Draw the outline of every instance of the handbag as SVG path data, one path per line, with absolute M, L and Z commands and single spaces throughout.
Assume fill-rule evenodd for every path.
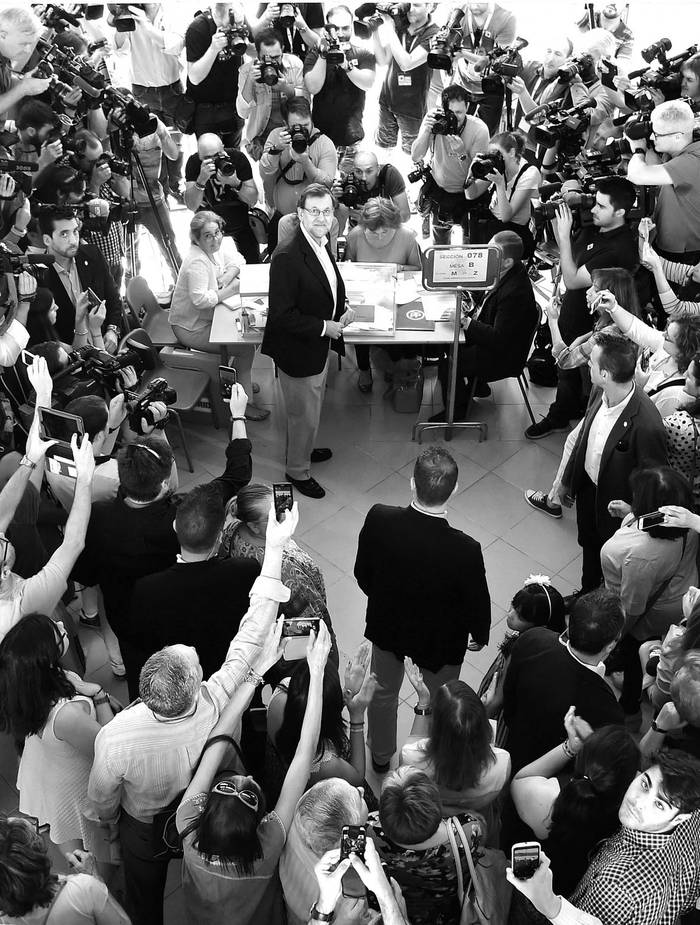
M 460 925 L 507 925 L 512 895 L 512 885 L 507 881 L 505 873 L 507 865 L 505 854 L 498 849 L 478 847 L 478 843 L 473 849 L 459 818 L 454 816 L 447 819 L 447 831 L 456 867 L 460 908 Z M 470 883 L 465 885 L 458 840 L 461 844 L 470 874 Z M 481 827 L 476 830 L 480 838 Z M 476 857 L 476 864 L 472 853 L 472 849 Z
M 181 835 L 177 830 L 176 821 L 176 814 L 187 788 L 185 788 L 162 810 L 154 815 L 152 822 L 152 831 L 154 854 L 154 859 L 171 861 L 170 860 L 183 858 L 183 842 L 185 833 Z M 233 747 L 243 770 L 231 769 L 217 772 L 217 775 L 227 773 L 246 773 L 245 766 L 239 745 L 232 736 L 221 734 L 213 737 L 206 742 L 192 772 L 193 777 L 208 747 L 220 741 L 228 741 Z
M 546 387 L 553 387 L 557 385 L 558 378 L 556 362 L 552 353 L 552 339 L 548 323 L 546 321 L 538 327 L 535 337 L 533 350 L 526 364 L 528 369 L 530 379 L 533 384 Z

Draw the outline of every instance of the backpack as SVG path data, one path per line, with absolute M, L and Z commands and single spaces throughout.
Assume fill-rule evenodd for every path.
M 535 336 L 533 350 L 526 364 L 531 382 L 536 385 L 548 387 L 556 387 L 558 379 L 556 362 L 552 354 L 552 339 L 548 324 L 546 320 L 538 328 Z

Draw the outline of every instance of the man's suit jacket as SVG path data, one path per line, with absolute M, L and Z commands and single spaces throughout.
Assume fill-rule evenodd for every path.
M 470 323 L 465 333 L 465 346 L 474 345 L 478 347 L 477 366 L 489 379 L 502 378 L 520 373 L 524 367 L 539 317 L 539 313 L 528 274 L 522 263 L 518 262 L 506 274 L 493 292 L 489 293 L 484 302 L 478 319 Z
M 535 61 L 529 61 L 524 66 L 520 75 L 524 82 L 528 93 L 532 96 L 533 90 L 537 87 L 533 101 L 538 105 L 562 99 L 566 92 L 568 85 L 555 78 L 544 84 L 540 83 L 543 67 L 542 63 Z M 527 133 L 527 147 L 534 151 L 538 146 L 534 136 L 534 126 L 519 128 L 524 115 L 523 106 L 517 101 L 513 122 L 514 128 Z
M 635 386 L 634 393 L 623 412 L 614 425 L 603 448 L 600 465 L 596 496 L 596 517 L 600 536 L 607 540 L 618 529 L 620 522 L 608 514 L 607 507 L 610 501 L 619 499 L 631 502 L 630 476 L 634 469 L 667 465 L 666 434 L 662 420 L 656 407 L 639 386 Z M 589 404 L 580 433 L 565 472 L 563 483 L 574 498 L 585 476 L 585 457 L 592 422 L 602 404 L 603 393 L 601 393 Z
M 368 598 L 365 636 L 380 648 L 400 656 L 409 656 L 420 666 L 434 672 L 445 664 L 462 664 L 470 634 L 477 643 L 488 643 L 491 615 L 490 598 L 480 544 L 470 536 L 451 526 L 446 519 L 425 514 L 412 507 L 398 507 L 376 504 L 368 513 L 360 533 L 354 573 L 359 586 Z
M 111 323 L 121 328 L 121 304 L 118 290 L 102 255 L 94 245 L 80 244 L 75 259 L 78 275 L 83 291 L 90 287 L 100 299 L 106 301 L 106 316 L 103 326 L 103 331 Z M 51 290 L 58 309 L 55 327 L 61 340 L 71 345 L 75 335 L 75 308 L 55 267 L 52 264 L 44 274 L 41 284 Z
M 343 337 L 336 341 L 321 336 L 325 320 L 337 320 L 345 310 L 345 287 L 329 248 L 337 279 L 337 301 L 334 305 L 331 289 L 321 264 L 300 228 L 292 239 L 275 250 L 271 261 L 269 291 L 269 310 L 261 350 L 272 358 L 280 370 L 292 377 L 311 377 L 322 372 L 327 359 L 329 346 L 344 355 Z

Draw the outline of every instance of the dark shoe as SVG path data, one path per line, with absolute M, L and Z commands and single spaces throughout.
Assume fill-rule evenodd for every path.
M 383 775 L 389 772 L 390 768 L 390 761 L 383 764 L 378 764 L 375 760 L 373 756 L 371 760 L 372 767 L 375 773 L 379 775 Z
M 360 370 L 358 380 L 358 388 L 361 393 L 366 394 L 371 393 L 373 386 L 373 379 L 371 370 Z
M 527 490 L 524 493 L 525 500 L 528 504 L 537 510 L 550 516 L 559 520 L 562 516 L 562 506 L 558 504 L 549 504 L 547 494 L 543 491 Z
M 312 463 L 322 463 L 332 458 L 332 450 L 328 448 L 313 448 L 310 459 Z
M 488 383 L 481 380 L 480 379 L 477 383 L 475 391 L 474 396 L 478 398 L 483 398 L 490 397 L 492 394 L 491 388 L 489 387 Z
M 319 483 L 312 477 L 304 480 L 294 479 L 285 473 L 285 478 L 291 483 L 298 492 L 305 496 L 315 499 L 321 499 L 326 495 L 325 491 Z
M 568 424 L 565 426 L 558 425 L 552 421 L 549 417 L 545 416 L 537 423 L 532 425 L 525 430 L 524 435 L 527 439 L 534 440 L 540 439 L 552 433 L 564 431 L 568 429 Z

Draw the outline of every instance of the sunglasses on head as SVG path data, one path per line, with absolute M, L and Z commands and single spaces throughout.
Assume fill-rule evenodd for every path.
M 233 782 L 229 780 L 221 780 L 212 788 L 212 792 L 217 794 L 236 797 L 241 800 L 244 804 L 255 811 L 257 811 L 259 803 L 258 796 L 256 792 L 249 788 L 244 788 L 239 790 Z

